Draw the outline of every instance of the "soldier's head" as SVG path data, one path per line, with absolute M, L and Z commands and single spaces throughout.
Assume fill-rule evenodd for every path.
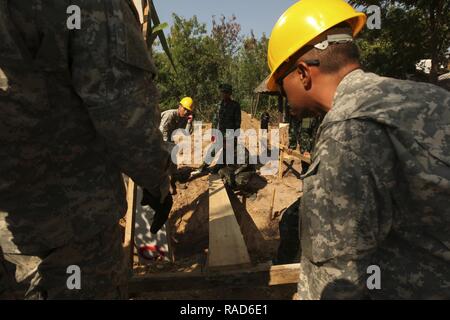
M 181 117 L 186 118 L 190 116 L 193 113 L 194 105 L 193 99 L 190 97 L 184 97 L 180 102 L 178 108 L 178 115 Z
M 272 72 L 267 85 L 270 90 L 278 90 L 287 97 L 294 115 L 298 115 L 306 109 L 313 111 L 328 111 L 331 107 L 335 92 L 342 79 L 350 72 L 360 67 L 359 60 L 359 51 L 353 40 L 363 27 L 366 20 L 365 14 L 357 12 L 343 0 L 323 0 L 319 2 L 315 0 L 302 0 L 290 7 L 280 18 L 274 28 L 269 43 L 268 55 L 269 65 Z
M 228 101 L 231 100 L 232 92 L 233 90 L 231 85 L 229 84 L 221 84 L 219 87 L 222 97 L 222 98 L 224 101 Z

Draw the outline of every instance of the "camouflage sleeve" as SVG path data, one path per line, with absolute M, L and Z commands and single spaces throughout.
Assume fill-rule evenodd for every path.
M 215 106 L 215 108 L 212 121 L 212 128 L 214 129 L 218 129 L 219 121 L 219 116 L 220 104 L 219 104 Z
M 74 31 L 71 39 L 72 81 L 76 91 L 83 101 L 88 111 L 99 138 L 103 141 L 112 162 L 139 185 L 148 189 L 152 194 L 166 196 L 168 189 L 168 178 L 167 171 L 170 159 L 159 130 L 160 112 L 158 105 L 158 92 L 153 80 L 155 69 L 149 57 L 137 17 L 130 1 L 122 0 L 101 0 L 97 1 L 81 0 L 77 2 L 81 8 L 82 18 L 81 30 Z
M 290 120 L 289 127 L 289 148 L 293 150 L 295 150 L 298 144 L 298 140 L 299 130 L 301 126 L 300 125 L 301 122 L 295 118 L 294 117 L 290 117 L 289 122 Z
M 388 136 L 381 129 L 364 122 L 346 120 L 345 124 L 332 125 L 332 129 L 322 132 L 312 164 L 304 177 L 304 194 L 301 200 L 300 214 L 301 221 L 302 257 L 298 292 L 301 299 L 353 299 L 364 298 L 366 294 L 367 268 L 372 264 L 377 245 L 385 239 L 390 230 L 392 221 L 392 171 L 394 159 L 390 153 Z
M 163 138 L 164 141 L 170 141 L 171 137 L 169 136 L 170 132 L 170 123 L 172 119 L 171 118 L 168 112 L 163 112 L 161 115 L 160 131 L 161 131 Z

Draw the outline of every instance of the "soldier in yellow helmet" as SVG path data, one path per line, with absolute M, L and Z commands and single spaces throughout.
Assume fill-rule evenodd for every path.
M 298 292 L 301 299 L 330 299 L 350 298 L 391 299 L 450 299 L 450 174 L 450 93 L 434 85 L 387 78 L 363 71 L 360 66 L 358 49 L 353 40 L 366 23 L 365 15 L 356 11 L 343 0 L 302 0 L 290 7 L 280 18 L 273 29 L 268 48 L 268 60 L 271 71 L 268 89 L 277 89 L 288 98 L 293 114 L 297 115 L 306 109 L 325 116 L 318 130 L 311 167 L 303 177 L 303 196 L 300 202 L 300 233 L 302 252 Z
M 160 131 L 162 132 L 163 139 L 166 143 L 166 147 L 170 152 L 175 146 L 172 135 L 177 129 L 186 129 L 189 134 L 192 134 L 193 130 L 192 121 L 193 123 L 194 100 L 190 97 L 184 97 L 179 103 L 178 108 L 167 110 L 161 113 Z M 160 214 L 156 214 L 154 218 L 151 230 L 153 234 L 157 233 L 167 220 L 169 212 L 167 210 Z M 169 170 L 170 180 L 170 194 L 176 194 L 177 168 L 177 164 L 171 162 Z M 143 197 L 140 205 L 151 205 L 150 199 L 150 195 L 146 189 L 143 189 Z
M 162 112 L 161 115 L 160 131 L 162 132 L 164 141 L 172 141 L 172 135 L 175 130 L 180 129 L 187 129 L 189 133 L 192 133 L 192 123 L 193 119 L 194 103 L 192 97 L 185 97 L 180 101 L 177 109 L 172 109 Z

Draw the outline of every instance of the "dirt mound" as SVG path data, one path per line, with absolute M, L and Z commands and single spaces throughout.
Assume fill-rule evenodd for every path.
M 241 113 L 241 129 L 244 130 L 253 129 L 257 130 L 260 129 L 260 122 L 258 119 L 254 118 L 251 117 L 251 115 L 243 111 Z

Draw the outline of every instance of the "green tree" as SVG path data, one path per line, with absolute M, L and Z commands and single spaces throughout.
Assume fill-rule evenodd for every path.
M 236 93 L 236 86 L 238 81 L 237 76 L 237 70 L 236 59 L 241 49 L 242 41 L 242 36 L 240 35 L 241 27 L 239 23 L 237 23 L 237 19 L 234 15 L 227 19 L 223 14 L 217 22 L 215 15 L 212 20 L 211 38 L 219 50 L 219 55 L 218 57 L 220 65 L 219 72 L 219 81 L 223 83 L 231 83 L 235 88 Z
M 377 5 L 381 8 L 382 16 L 382 23 L 381 30 L 365 30 L 358 41 L 362 52 L 362 62 L 367 69 L 384 75 L 405 78 L 415 72 L 415 64 L 422 59 L 432 59 L 432 69 L 428 80 L 435 83 L 440 72 L 445 72 L 439 67 L 447 64 L 445 54 L 450 44 L 450 2 L 446 0 L 351 0 L 351 4 L 362 6 L 366 8 L 371 5 Z
M 249 37 L 245 38 L 235 61 L 237 75 L 236 84 L 236 95 L 246 111 L 250 111 L 250 106 L 252 102 L 253 92 L 256 87 L 266 78 L 269 73 L 269 69 L 267 63 L 267 55 L 268 39 L 264 34 L 260 39 L 256 39 L 252 31 Z M 268 99 L 264 99 L 267 97 L 263 97 L 264 101 L 259 102 L 263 105 L 267 103 Z
M 211 119 L 212 111 L 212 105 L 217 101 L 217 88 L 219 79 L 220 59 L 220 52 L 214 40 L 207 34 L 206 25 L 199 22 L 196 16 L 187 20 L 175 14 L 173 16 L 174 22 L 167 40 L 170 48 L 176 69 L 176 72 L 171 68 L 168 56 L 160 52 L 155 52 L 154 56 L 155 62 L 159 71 L 157 82 L 161 93 L 161 109 L 164 110 L 176 107 L 180 99 L 184 96 L 190 96 L 196 101 L 196 114 L 199 119 Z

